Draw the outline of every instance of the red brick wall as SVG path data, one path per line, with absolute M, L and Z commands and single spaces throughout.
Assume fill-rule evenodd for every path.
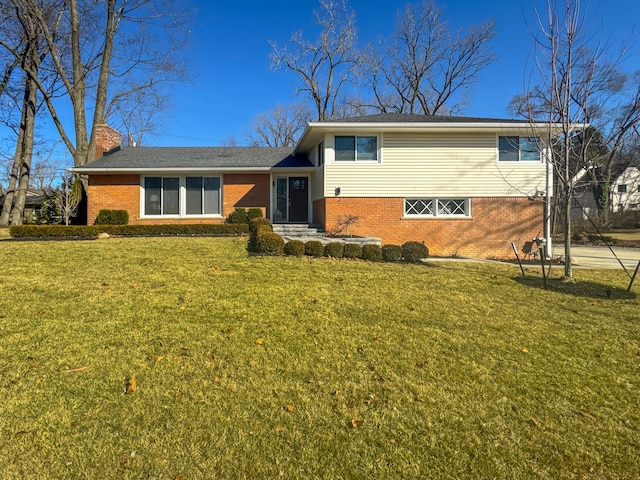
M 325 226 L 326 222 L 325 221 L 326 198 L 321 198 L 323 199 L 316 200 L 312 202 L 312 206 L 313 224 L 316 225 L 320 225 Z
M 93 225 L 98 214 L 101 209 L 110 209 L 127 210 L 129 214 L 131 224 L 137 223 L 136 220 L 139 216 L 140 194 L 140 176 L 136 174 L 130 174 L 126 175 L 89 175 L 87 197 L 88 201 L 87 222 L 88 225 Z
M 401 244 L 407 241 L 424 241 L 429 248 L 431 255 L 442 256 L 464 256 L 480 258 L 513 258 L 511 242 L 515 242 L 518 248 L 531 239 L 543 235 L 543 221 L 544 209 L 542 200 L 530 200 L 526 197 L 510 198 L 471 198 L 471 218 L 451 219 L 426 218 L 422 219 L 403 218 L 404 202 L 403 198 L 352 198 L 338 197 L 325 199 L 326 211 L 325 229 L 329 231 L 336 226 L 342 215 L 354 215 L 360 218 L 356 224 L 349 227 L 349 234 L 379 237 L 385 243 Z
M 268 219 L 270 192 L 270 174 L 225 174 L 223 182 L 223 215 L 228 216 L 234 209 L 239 207 L 246 208 L 261 208 L 264 214 Z

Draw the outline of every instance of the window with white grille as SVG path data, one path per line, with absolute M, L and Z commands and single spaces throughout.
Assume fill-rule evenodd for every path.
M 469 199 L 461 198 L 416 198 L 412 199 L 405 199 L 404 206 L 404 215 L 407 217 L 466 217 L 470 216 L 470 203 Z

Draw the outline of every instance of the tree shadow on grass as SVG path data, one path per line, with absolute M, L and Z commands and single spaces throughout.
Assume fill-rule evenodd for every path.
M 628 300 L 637 298 L 637 294 L 632 291 L 598 283 L 586 281 L 565 281 L 560 278 L 548 278 L 546 290 L 561 293 L 578 297 L 583 297 L 614 300 Z M 528 287 L 545 290 L 544 278 L 530 276 L 524 277 L 520 276 L 513 279 L 517 282 Z

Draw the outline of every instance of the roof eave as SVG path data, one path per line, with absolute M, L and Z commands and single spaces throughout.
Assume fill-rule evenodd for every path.
M 198 172 L 265 172 L 289 170 L 300 171 L 313 171 L 315 167 L 311 166 L 288 166 L 282 167 L 270 166 L 268 167 L 154 167 L 136 168 L 130 167 L 126 168 L 110 167 L 94 168 L 74 167 L 68 170 L 74 173 L 79 174 L 129 174 L 163 172 L 181 173 Z
M 294 149 L 294 155 L 303 152 L 308 152 L 317 142 L 322 135 L 334 131 L 352 132 L 365 131 L 388 132 L 407 132 L 418 131 L 441 132 L 469 131 L 484 132 L 505 132 L 519 130 L 532 130 L 539 131 L 550 130 L 555 134 L 560 133 L 563 128 L 562 124 L 543 122 L 529 122 L 523 121 L 521 122 L 388 122 L 309 122 Z M 574 124 L 572 129 L 583 129 L 588 124 Z

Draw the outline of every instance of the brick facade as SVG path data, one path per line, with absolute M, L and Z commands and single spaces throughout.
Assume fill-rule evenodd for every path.
M 228 216 L 236 208 L 261 208 L 265 216 L 269 219 L 270 191 L 270 174 L 225 174 L 223 178 L 223 215 Z
M 88 187 L 88 202 L 87 223 L 92 225 L 101 209 L 116 209 L 129 211 L 129 224 L 221 223 L 236 208 L 240 207 L 247 208 L 257 207 L 262 209 L 264 214 L 268 216 L 270 190 L 269 186 L 270 180 L 270 174 L 227 174 L 223 176 L 223 218 L 188 218 L 183 219 L 171 218 L 164 219 L 160 218 L 148 219 L 140 219 L 140 174 L 128 174 L 126 175 L 90 175 Z
M 543 236 L 544 202 L 537 199 L 531 200 L 526 197 L 471 198 L 471 217 L 456 219 L 420 218 L 404 218 L 404 198 L 353 198 L 335 197 L 314 201 L 314 220 L 316 220 L 315 212 L 325 205 L 324 222 L 315 222 L 323 225 L 327 231 L 332 230 L 344 215 L 353 215 L 359 217 L 358 223 L 349 226 L 349 234 L 378 237 L 382 239 L 383 244 L 401 244 L 407 241 L 423 241 L 429 248 L 431 255 L 442 256 L 462 256 L 480 258 L 513 258 L 511 242 L 515 242 L 518 248 L 535 237 Z
M 88 183 L 87 196 L 88 201 L 87 210 L 87 224 L 92 225 L 101 209 L 127 210 L 130 218 L 130 223 L 135 223 L 134 221 L 139 216 L 140 194 L 140 176 L 136 174 L 130 174 L 126 175 L 90 175 Z

